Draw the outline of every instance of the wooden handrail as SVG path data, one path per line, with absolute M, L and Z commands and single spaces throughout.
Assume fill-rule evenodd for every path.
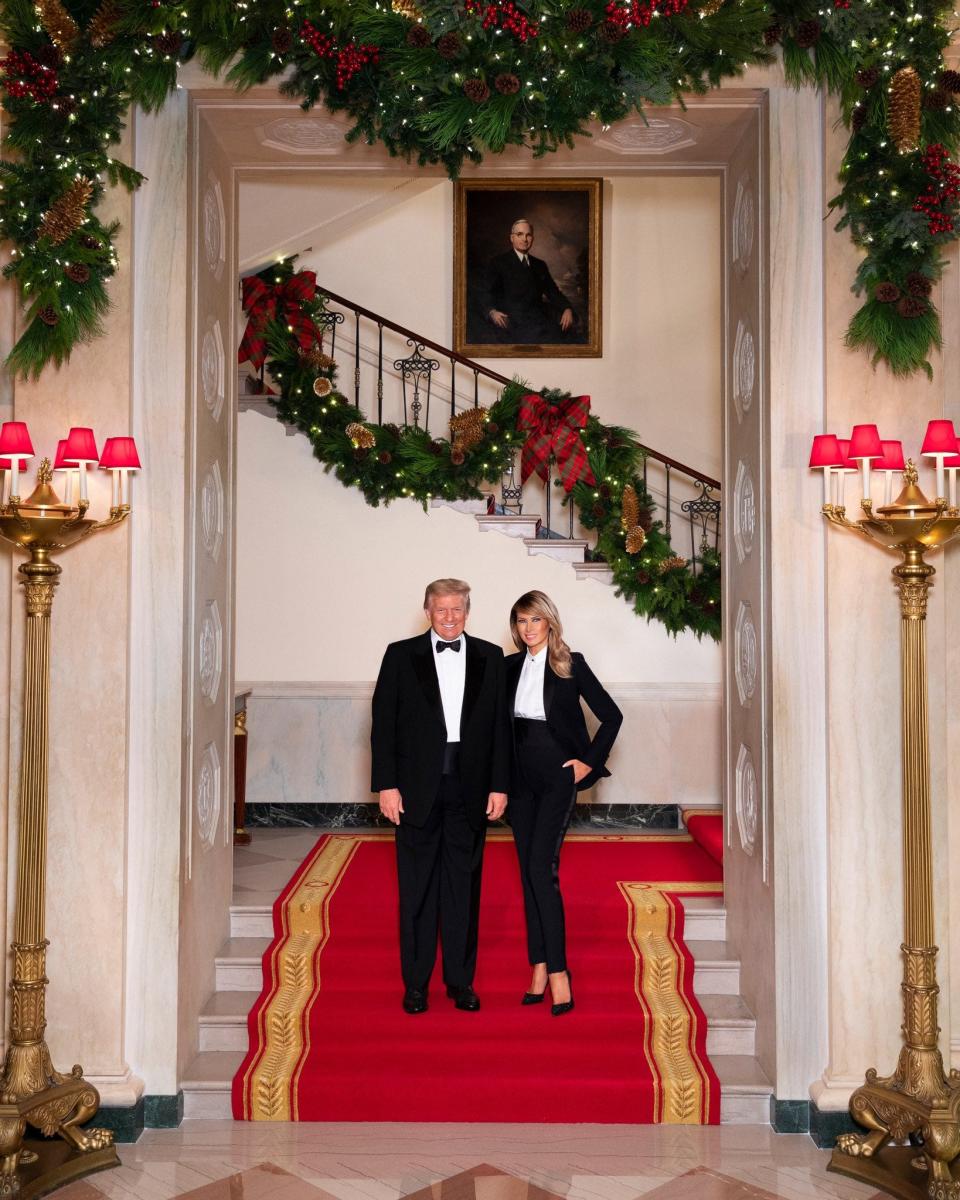
M 458 353 L 331 291 L 318 284 L 317 291 L 331 301 L 371 320 L 383 327 L 391 330 L 410 340 L 416 345 L 427 347 L 489 379 L 501 385 L 508 385 L 514 381 L 491 370 L 480 363 Z M 721 483 L 681 462 L 642 444 L 638 443 L 641 450 L 647 457 L 683 473 L 712 490 L 721 491 Z

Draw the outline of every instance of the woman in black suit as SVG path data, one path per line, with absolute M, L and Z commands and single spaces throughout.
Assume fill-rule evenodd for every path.
M 559 852 L 575 806 L 576 794 L 610 773 L 604 765 L 622 722 L 622 713 L 590 670 L 582 655 L 571 651 L 563 639 L 559 613 L 550 598 L 540 591 L 529 591 L 519 598 L 510 612 L 511 633 L 519 652 L 507 658 L 506 674 L 509 710 L 513 717 L 514 764 L 510 797 L 510 819 L 517 849 L 524 895 L 529 960 L 533 968 L 532 985 L 521 1001 L 524 1005 L 542 1002 L 549 982 L 553 1015 L 561 1015 L 574 1007 L 565 951 L 564 908 L 559 886 Z M 591 742 L 580 702 L 582 697 L 601 724 Z

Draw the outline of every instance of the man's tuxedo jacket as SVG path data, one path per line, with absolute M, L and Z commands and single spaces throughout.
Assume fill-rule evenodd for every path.
M 492 259 L 487 270 L 486 286 L 482 289 L 481 300 L 484 316 L 488 318 L 490 309 L 505 311 L 510 317 L 510 327 L 505 331 L 497 331 L 509 341 L 561 341 L 559 322 L 562 312 L 571 305 L 553 279 L 545 260 L 528 255 L 530 266 L 525 268 L 515 252 L 511 250 Z
M 439 791 L 447 735 L 430 632 L 387 646 L 373 696 L 371 740 L 372 752 L 372 792 L 395 788 L 400 790 L 404 809 L 401 820 L 414 826 L 423 826 Z M 467 817 L 474 829 L 483 827 L 489 792 L 508 792 L 510 768 L 510 724 L 507 716 L 503 653 L 498 646 L 464 634 L 465 680 L 460 726 L 460 784 Z
M 544 668 L 544 709 L 548 728 L 564 751 L 564 759 L 575 758 L 589 765 L 593 770 L 576 785 L 578 792 L 590 788 L 601 778 L 611 775 L 605 764 L 623 719 L 621 711 L 597 679 L 579 652 L 572 652 L 572 675 L 567 678 L 558 677 L 547 662 Z M 506 674 L 509 712 L 513 713 L 514 703 L 526 650 L 506 657 Z M 591 742 L 580 701 L 582 697 L 600 724 Z

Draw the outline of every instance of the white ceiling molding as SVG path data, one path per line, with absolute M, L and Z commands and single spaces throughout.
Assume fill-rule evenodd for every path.
M 621 123 L 606 130 L 598 140 L 598 144 L 615 153 L 623 155 L 661 155 L 692 147 L 698 143 L 702 131 L 682 118 L 655 117 L 645 121 L 636 121 Z

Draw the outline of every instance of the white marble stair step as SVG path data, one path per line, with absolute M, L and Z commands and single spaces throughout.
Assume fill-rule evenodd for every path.
M 199 1051 L 246 1051 L 248 1044 L 247 1016 L 254 1006 L 260 993 L 259 989 L 246 991 L 227 991 L 214 993 L 207 1002 L 199 1017 Z
M 694 961 L 694 990 L 697 996 L 716 995 L 737 996 L 740 991 L 740 961 L 726 942 L 714 940 L 699 941 L 685 937 L 685 943 Z
M 591 579 L 604 584 L 612 585 L 614 581 L 612 570 L 606 562 L 584 562 L 574 564 L 575 575 L 578 580 L 585 579 Z
M 233 991 L 259 991 L 262 986 L 262 957 L 270 943 L 271 938 L 257 938 L 245 937 L 229 939 L 215 960 L 215 988 L 216 992 Z
M 495 531 L 513 537 L 526 539 L 535 537 L 540 524 L 540 518 L 536 515 L 495 514 L 493 515 L 477 515 L 475 519 L 481 532 Z
M 524 537 L 523 541 L 527 548 L 528 554 L 533 555 L 539 554 L 550 557 L 557 561 L 575 564 L 583 564 L 585 560 L 585 554 L 590 544 L 585 540 L 579 539 Z
M 716 1055 L 753 1055 L 755 1051 L 756 1020 L 741 997 L 724 995 L 706 995 L 697 997 L 707 1020 L 706 1050 L 711 1059 Z
M 773 1093 L 772 1085 L 755 1057 L 751 1055 L 711 1055 L 711 1061 L 721 1086 L 721 1098 L 720 1113 L 721 1124 L 747 1124 L 770 1125 L 770 1100 Z
M 484 496 L 479 500 L 468 499 L 464 500 L 451 500 L 435 497 L 429 502 L 432 508 L 447 507 L 459 512 L 475 515 L 487 515 L 489 511 L 488 497 Z
M 184 1098 L 184 1119 L 196 1119 L 230 1120 L 232 1116 L 231 1101 L 231 1083 L 244 1058 L 245 1051 L 205 1051 L 195 1056 L 188 1066 L 180 1083 Z
M 705 941 L 724 941 L 726 933 L 725 925 L 726 917 L 724 902 L 722 897 L 680 896 L 684 909 L 684 940 Z
M 230 935 L 232 939 L 243 938 L 273 938 L 273 930 L 272 905 L 232 905 L 230 909 Z

